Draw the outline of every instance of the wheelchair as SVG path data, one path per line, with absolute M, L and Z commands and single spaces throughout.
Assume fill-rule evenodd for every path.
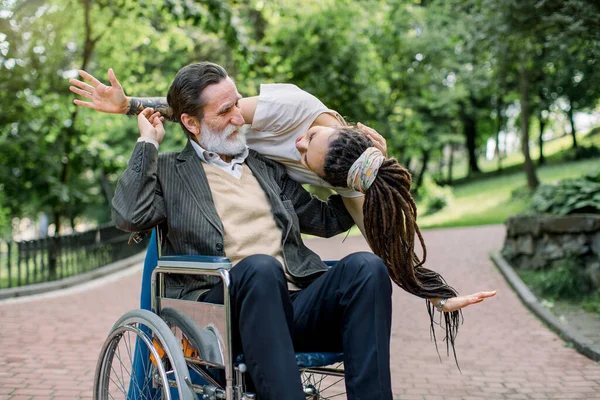
M 232 266 L 228 258 L 208 256 L 159 256 L 160 250 L 157 239 L 157 229 L 153 229 L 144 265 L 142 281 L 141 308 L 127 312 L 115 323 L 102 347 L 97 364 L 94 380 L 93 399 L 100 400 L 118 399 L 139 400 L 146 399 L 179 400 L 250 400 L 259 398 L 255 394 L 247 391 L 245 379 L 246 369 L 243 354 L 233 354 L 230 314 L 229 270 Z M 345 398 L 344 372 L 341 353 L 296 353 L 296 359 L 306 398 L 314 400 L 339 399 Z M 165 297 L 165 277 L 170 274 L 182 274 L 201 275 L 218 277 L 224 289 L 224 305 L 169 298 Z M 326 262 L 330 266 L 336 262 Z

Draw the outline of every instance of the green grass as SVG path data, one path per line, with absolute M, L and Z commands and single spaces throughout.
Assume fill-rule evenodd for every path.
M 517 269 L 516 271 L 522 280 L 535 294 L 545 302 L 553 305 L 560 309 L 568 310 L 569 308 L 578 307 L 590 313 L 594 313 L 600 315 L 600 289 L 592 290 L 589 289 L 583 290 L 586 286 L 588 278 L 580 272 L 583 266 L 567 259 L 560 264 L 543 270 L 527 270 Z
M 528 201 L 524 199 L 511 200 L 511 191 L 526 186 L 526 177 L 523 171 L 463 184 L 454 189 L 454 197 L 448 206 L 438 213 L 427 216 L 419 216 L 418 223 L 421 228 L 468 226 L 503 223 L 509 217 L 527 209 Z M 537 169 L 537 175 L 542 183 L 552 183 L 562 179 L 581 176 L 589 172 L 600 170 L 600 160 L 593 159 L 574 162 L 549 165 Z M 422 205 L 416 204 L 419 210 L 424 210 Z

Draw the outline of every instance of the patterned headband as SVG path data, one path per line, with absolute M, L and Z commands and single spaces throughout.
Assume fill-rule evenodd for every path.
M 370 147 L 362 153 L 360 157 L 355 161 L 348 172 L 347 181 L 347 186 L 362 193 L 366 193 L 376 178 L 378 171 L 385 158 L 381 151 L 374 147 Z

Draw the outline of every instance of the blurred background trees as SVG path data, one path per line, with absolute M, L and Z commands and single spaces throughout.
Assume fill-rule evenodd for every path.
M 590 0 L 448 0 L 444 1 L 258 0 L 241 1 L 129 0 L 0 0 L 0 100 L 4 106 L 0 118 L 0 233 L 9 238 L 16 223 L 25 219 L 35 222 L 41 234 L 67 232 L 82 223 L 93 224 L 109 221 L 109 203 L 116 181 L 127 160 L 137 134 L 135 118 L 102 114 L 74 107 L 67 80 L 83 68 L 107 82 L 106 71 L 112 66 L 128 95 L 164 96 L 178 68 L 197 60 L 211 60 L 224 66 L 235 79 L 242 95 L 257 95 L 261 82 L 291 82 L 312 93 L 353 122 L 360 121 L 375 128 L 387 138 L 390 153 L 413 171 L 415 192 L 427 198 L 428 187 L 446 183 L 460 184 L 517 168 L 532 190 L 539 184 L 537 165 L 597 155 L 590 130 L 599 123 L 597 108 L 600 97 L 600 4 Z M 178 126 L 170 123 L 163 150 L 179 150 L 186 141 Z

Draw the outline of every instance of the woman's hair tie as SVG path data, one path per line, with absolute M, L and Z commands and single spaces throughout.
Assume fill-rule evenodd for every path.
M 362 193 L 366 193 L 374 181 L 385 158 L 381 151 L 373 146 L 365 150 L 358 159 L 354 162 L 349 170 L 347 178 L 347 186 Z

